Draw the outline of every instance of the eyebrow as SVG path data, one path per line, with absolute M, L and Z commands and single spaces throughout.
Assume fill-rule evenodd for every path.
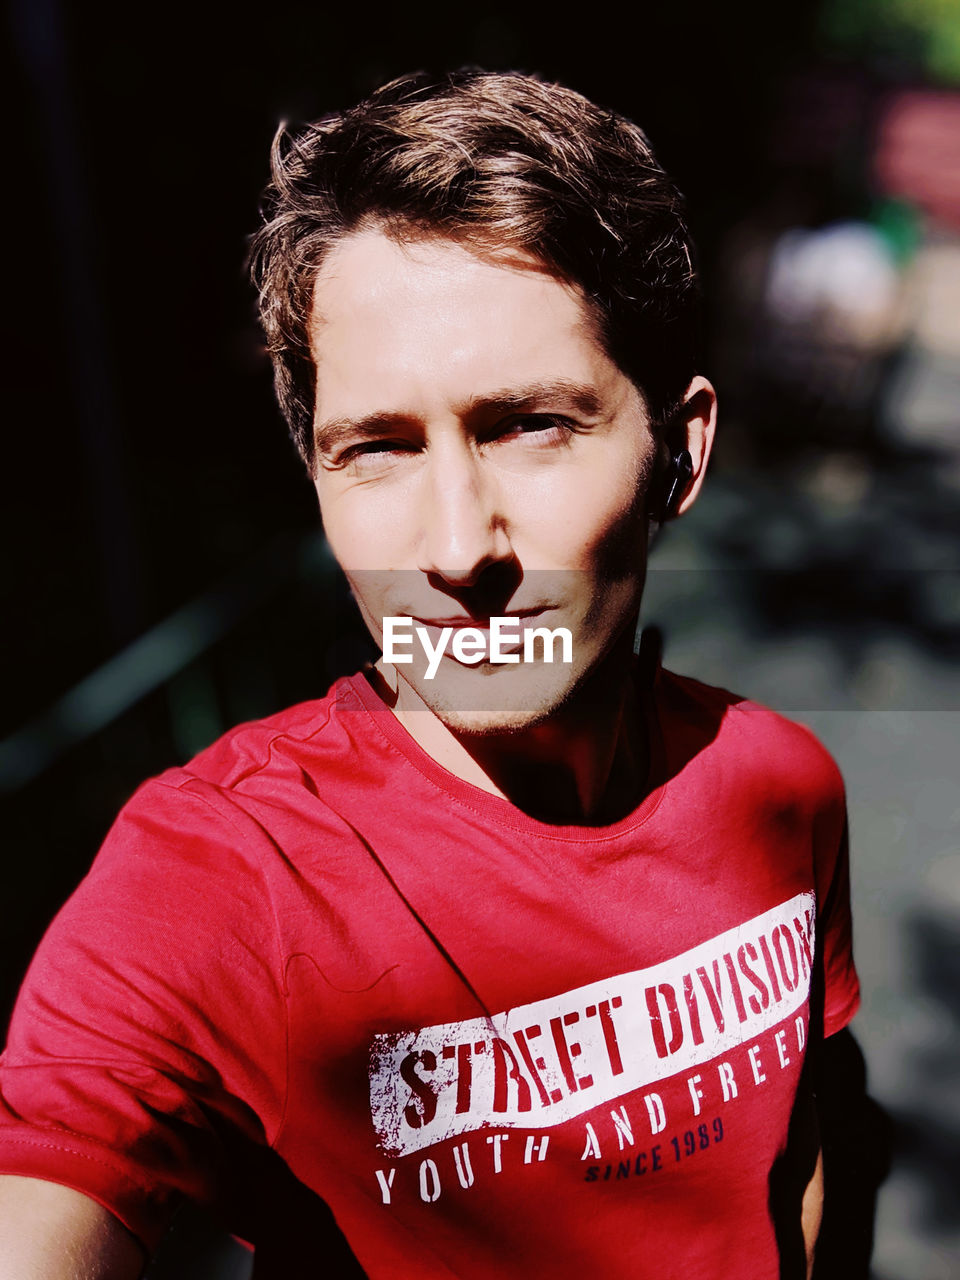
M 502 388 L 473 397 L 458 408 L 458 416 L 465 420 L 493 411 L 503 413 L 529 411 L 536 407 L 544 408 L 562 403 L 587 416 L 594 416 L 601 411 L 602 401 L 598 391 L 589 385 L 562 378 L 545 381 L 537 381 L 517 387 Z M 401 412 L 375 411 L 357 418 L 341 417 L 329 419 L 317 425 L 314 434 L 315 447 L 318 453 L 328 453 L 347 440 L 379 438 L 392 431 L 408 427 L 421 420 Z
M 358 418 L 341 417 L 328 420 L 316 426 L 314 433 L 314 442 L 316 453 L 328 454 L 341 444 L 349 440 L 380 438 L 392 431 L 409 426 L 412 420 L 410 416 L 402 413 L 375 412 Z
M 464 408 L 462 417 L 470 417 L 479 412 L 494 409 L 502 411 L 515 411 L 529 408 L 534 405 L 546 405 L 559 402 L 569 405 L 585 415 L 596 415 L 602 406 L 601 396 L 593 387 L 567 379 L 556 379 L 547 381 L 537 381 L 520 387 L 503 389 L 472 398 Z

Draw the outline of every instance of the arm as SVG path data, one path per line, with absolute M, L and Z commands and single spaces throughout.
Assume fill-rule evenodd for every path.
M 801 1224 L 806 1260 L 806 1276 L 808 1280 L 812 1278 L 815 1250 L 823 1215 L 824 1191 L 822 1149 L 818 1154 L 816 1165 L 812 1176 L 804 1191 L 801 1208 Z
M 890 1165 L 891 1122 L 866 1091 L 866 1071 L 862 1053 L 850 1030 L 843 1030 L 826 1040 L 822 1050 L 823 1068 L 818 1083 L 817 1100 L 822 1139 L 826 1194 L 815 1275 L 823 1280 L 842 1274 L 846 1280 L 865 1280 L 869 1275 L 877 1194 Z
M 820 1131 L 815 1098 L 806 1081 L 802 1078 L 791 1116 L 785 1148 L 771 1170 L 770 1185 L 770 1208 L 781 1261 L 781 1275 L 796 1280 L 802 1277 L 811 1280 L 824 1203 L 824 1189 Z
M 109 1212 L 92 1199 L 68 1187 L 38 1179 L 13 1176 L 0 1176 L 0 1275 L 32 1280 L 138 1280 L 145 1264 L 144 1251 L 133 1235 Z
M 7 1050 L 0 1060 L 0 1172 L 73 1187 L 123 1222 L 148 1252 L 159 1244 L 175 1211 L 184 1203 L 225 1209 L 282 1108 L 285 1058 L 285 1017 L 276 928 L 260 868 L 260 849 L 200 798 L 155 782 L 123 811 L 88 878 L 59 914 L 34 958 L 14 1011 Z M 69 1197 L 58 1187 L 32 1194 L 27 1230 L 19 1231 L 18 1207 L 8 1207 L 2 1258 L 23 1239 L 49 1251 L 60 1239 L 57 1215 L 44 1220 L 37 1195 L 58 1196 L 61 1210 Z M 73 1249 L 115 1240 L 111 1219 L 90 1206 L 62 1237 Z M 0 1264 L 0 1277 L 44 1276 L 44 1261 Z M 52 1221 L 44 1246 L 40 1223 Z M 116 1273 L 87 1269 L 94 1279 Z

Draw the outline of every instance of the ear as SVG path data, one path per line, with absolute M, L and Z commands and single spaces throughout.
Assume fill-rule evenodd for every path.
M 670 518 L 682 515 L 693 505 L 701 489 L 712 449 L 716 426 L 717 410 L 717 395 L 712 383 L 701 375 L 696 375 L 689 385 L 667 434 L 667 443 L 672 454 L 684 449 L 689 452 L 692 462 L 691 474 L 674 508 Z

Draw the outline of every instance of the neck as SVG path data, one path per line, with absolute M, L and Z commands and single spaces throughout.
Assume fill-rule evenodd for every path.
M 475 734 L 459 733 L 446 726 L 402 679 L 391 689 L 387 674 L 380 672 L 380 693 L 409 733 L 435 761 L 461 779 L 489 793 L 504 798 L 529 815 L 546 822 L 599 825 L 617 821 L 633 810 L 644 796 L 649 764 L 646 728 L 639 713 L 632 648 L 632 631 L 628 629 L 604 660 L 562 707 L 542 722 L 521 730 Z

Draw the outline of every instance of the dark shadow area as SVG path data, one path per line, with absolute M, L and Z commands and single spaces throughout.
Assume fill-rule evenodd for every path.
M 177 1215 L 162 1243 L 144 1273 L 144 1280 L 249 1280 L 253 1263 L 251 1253 L 207 1216 L 186 1205 Z
M 867 1093 L 866 1066 L 861 1050 L 851 1032 L 844 1030 L 822 1043 L 817 1078 L 817 1109 L 820 1120 L 824 1167 L 825 1202 L 823 1223 L 816 1253 L 814 1280 L 869 1280 L 878 1190 L 890 1168 L 892 1129 L 889 1117 Z
M 332 1280 L 363 1280 L 365 1275 L 326 1204 L 299 1182 L 273 1152 L 263 1149 L 252 1154 L 254 1168 L 236 1193 L 230 1227 L 256 1243 L 256 1263 L 248 1250 L 215 1215 L 186 1204 L 178 1213 L 147 1269 L 144 1280 L 248 1280 L 260 1265 L 268 1274 L 283 1276 L 287 1280 L 312 1280 L 321 1275 Z

